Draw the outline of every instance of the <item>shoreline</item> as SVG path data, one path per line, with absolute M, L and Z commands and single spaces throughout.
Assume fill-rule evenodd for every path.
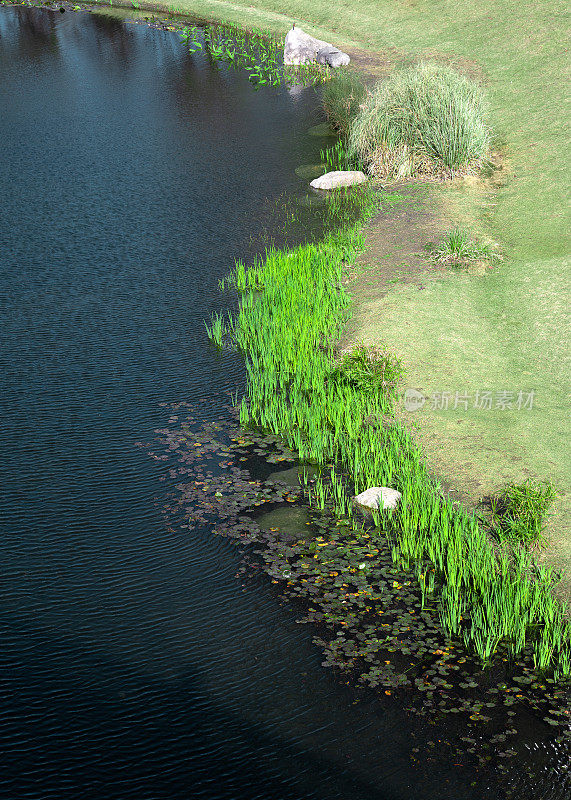
M 169 9 L 164 4 L 146 3 L 138 9 L 134 9 L 139 16 L 142 10 L 150 10 L 157 11 L 161 14 L 167 14 L 168 20 L 175 16 L 186 20 L 191 19 L 195 21 L 200 19 L 205 22 L 204 18 L 197 16 L 191 16 L 181 13 L 180 9 Z M 104 8 L 107 9 L 106 4 L 102 6 L 98 3 L 93 4 L 88 3 L 83 6 L 86 10 L 91 10 Z M 133 9 L 133 4 L 128 3 L 124 0 L 120 0 L 118 7 L 122 8 Z M 59 8 L 62 4 L 49 4 L 52 9 Z M 29 3 L 28 5 L 34 6 L 39 4 Z M 163 24 L 166 20 L 157 20 Z M 76 8 L 83 8 L 79 4 Z M 65 4 L 67 8 L 71 4 Z M 112 4 L 109 9 L 113 10 Z M 150 22 L 146 19 L 141 21 Z M 223 6 L 225 4 L 221 3 L 219 5 Z

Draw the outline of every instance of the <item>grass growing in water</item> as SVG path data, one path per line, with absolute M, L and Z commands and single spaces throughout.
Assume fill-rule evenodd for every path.
M 345 66 L 336 70 L 333 79 L 325 85 L 322 96 L 322 106 L 328 118 L 331 127 L 338 132 L 344 142 L 348 140 L 351 125 L 367 95 L 367 89 L 358 72 Z
M 348 516 L 357 533 L 363 526 L 352 509 L 351 496 L 370 486 L 393 486 L 402 493 L 402 504 L 393 512 L 375 513 L 376 535 L 390 538 L 394 561 L 414 574 L 425 594 L 432 591 L 438 581 L 440 620 L 447 635 L 459 637 L 486 662 L 503 641 L 514 659 L 527 647 L 539 672 L 552 672 L 556 679 L 570 677 L 570 626 L 552 593 L 557 577 L 552 570 L 536 566 L 524 549 L 495 552 L 477 518 L 442 497 L 438 486 L 430 479 L 420 453 L 407 431 L 397 423 L 385 426 L 382 422 L 392 414 L 391 393 L 370 391 L 369 386 L 332 379 L 336 343 L 350 307 L 350 299 L 342 287 L 342 265 L 356 255 L 365 243 L 360 223 L 345 223 L 334 232 L 330 232 L 321 243 L 304 245 L 288 251 L 266 250 L 266 260 L 247 269 L 239 262 L 225 283 L 243 292 L 240 308 L 232 323 L 234 339 L 246 355 L 248 389 L 239 406 L 240 424 L 279 434 L 304 462 L 336 465 L 330 480 L 322 475 L 311 489 L 310 502 L 322 509 L 330 500 L 339 516 Z M 330 201 L 342 220 L 344 202 L 361 209 L 361 220 L 369 219 L 383 198 L 367 185 L 333 192 Z
M 195 26 L 185 27 L 179 34 L 191 53 L 205 49 L 213 60 L 221 61 L 246 71 L 249 79 L 256 90 L 264 85 L 273 86 L 300 83 L 305 86 L 323 83 L 329 79 L 330 73 L 326 66 L 313 63 L 299 66 L 283 65 L 279 58 L 283 50 L 283 42 L 280 36 L 256 29 L 246 30 L 230 23 L 211 23 L 199 28 Z M 201 34 L 203 42 L 199 39 Z
M 228 330 L 225 324 L 223 315 L 216 313 L 212 317 L 210 326 L 205 322 L 205 326 L 208 338 L 214 345 L 220 349 L 223 349 L 225 338 L 228 332 Z
M 348 141 L 350 155 L 358 156 L 369 163 L 373 172 L 379 177 L 398 178 L 418 174 L 453 174 L 458 171 L 472 171 L 483 163 L 489 147 L 491 134 L 486 123 L 487 107 L 482 90 L 475 84 L 451 68 L 422 60 L 418 65 L 398 71 L 368 94 L 350 126 Z
M 358 158 L 350 157 L 343 139 L 339 139 L 335 145 L 320 151 L 320 157 L 322 161 L 327 167 L 327 171 L 344 170 L 363 170 L 364 168 L 362 163 Z

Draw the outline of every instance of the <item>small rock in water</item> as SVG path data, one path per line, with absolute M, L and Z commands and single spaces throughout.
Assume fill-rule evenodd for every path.
M 402 496 L 400 492 L 394 489 L 387 487 L 372 487 L 357 495 L 354 499 L 358 504 L 369 508 L 378 509 L 389 509 L 396 508 Z
M 361 171 L 356 171 L 347 170 L 343 171 L 335 171 L 329 172 L 311 181 L 310 186 L 317 189 L 330 189 L 362 183 L 367 181 L 367 176 Z

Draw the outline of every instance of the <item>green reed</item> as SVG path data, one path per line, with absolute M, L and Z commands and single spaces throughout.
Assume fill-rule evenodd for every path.
M 493 548 L 476 516 L 447 500 L 429 475 L 420 452 L 406 429 L 394 421 L 395 383 L 401 371 L 397 360 L 386 359 L 370 366 L 363 351 L 344 365 L 349 369 L 368 367 L 365 378 L 342 379 L 335 349 L 352 303 L 342 284 L 343 267 L 363 248 L 362 224 L 382 205 L 383 196 L 367 185 L 335 191 L 327 202 L 338 227 L 319 241 L 284 251 L 272 247 L 248 269 L 240 260 L 222 284 L 241 292 L 240 308 L 228 326 L 246 358 L 247 390 L 239 405 L 240 424 L 278 434 L 303 462 L 322 466 L 318 479 L 301 478 L 310 504 L 321 510 L 331 507 L 339 517 L 347 520 L 358 536 L 365 522 L 352 506 L 352 496 L 371 486 L 395 486 L 403 495 L 397 510 L 373 512 L 374 536 L 386 537 L 393 551 L 393 560 L 416 576 L 424 602 L 437 600 L 441 623 L 447 635 L 460 638 L 487 663 L 502 643 L 514 660 L 526 650 L 540 673 L 551 672 L 558 681 L 571 676 L 571 629 L 563 607 L 552 595 L 558 576 L 544 567 L 537 567 L 525 547 Z M 356 223 L 344 214 L 349 206 L 359 211 Z
M 229 324 L 227 325 L 224 320 L 224 315 L 216 313 L 212 315 L 210 327 L 206 322 L 205 324 L 206 332 L 209 339 L 214 345 L 220 349 L 223 349 L 226 341 L 230 339 L 233 332 L 233 320 L 230 314 L 229 317 Z
M 361 160 L 357 157 L 349 155 L 345 141 L 341 137 L 335 144 L 320 151 L 320 156 L 322 163 L 326 166 L 328 171 L 347 170 L 364 170 L 364 166 Z

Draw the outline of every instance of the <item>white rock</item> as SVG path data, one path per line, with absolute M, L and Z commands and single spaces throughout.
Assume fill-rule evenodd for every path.
M 335 67 L 348 64 L 350 60 L 349 56 L 325 41 L 319 40 L 309 35 L 299 28 L 294 27 L 286 34 L 284 45 L 284 64 L 297 65 L 317 62 Z
M 396 508 L 402 496 L 400 492 L 394 489 L 386 487 L 372 487 L 357 495 L 354 499 L 358 504 L 369 508 L 385 510 Z
M 348 65 L 350 61 L 349 55 L 341 51 L 335 47 L 330 45 L 320 49 L 316 55 L 316 61 L 320 64 L 326 64 L 331 67 L 335 68 Z
M 367 176 L 361 171 L 354 171 L 346 170 L 344 171 L 335 171 L 329 172 L 311 181 L 310 186 L 317 189 L 332 189 L 344 186 L 363 183 L 368 180 Z

